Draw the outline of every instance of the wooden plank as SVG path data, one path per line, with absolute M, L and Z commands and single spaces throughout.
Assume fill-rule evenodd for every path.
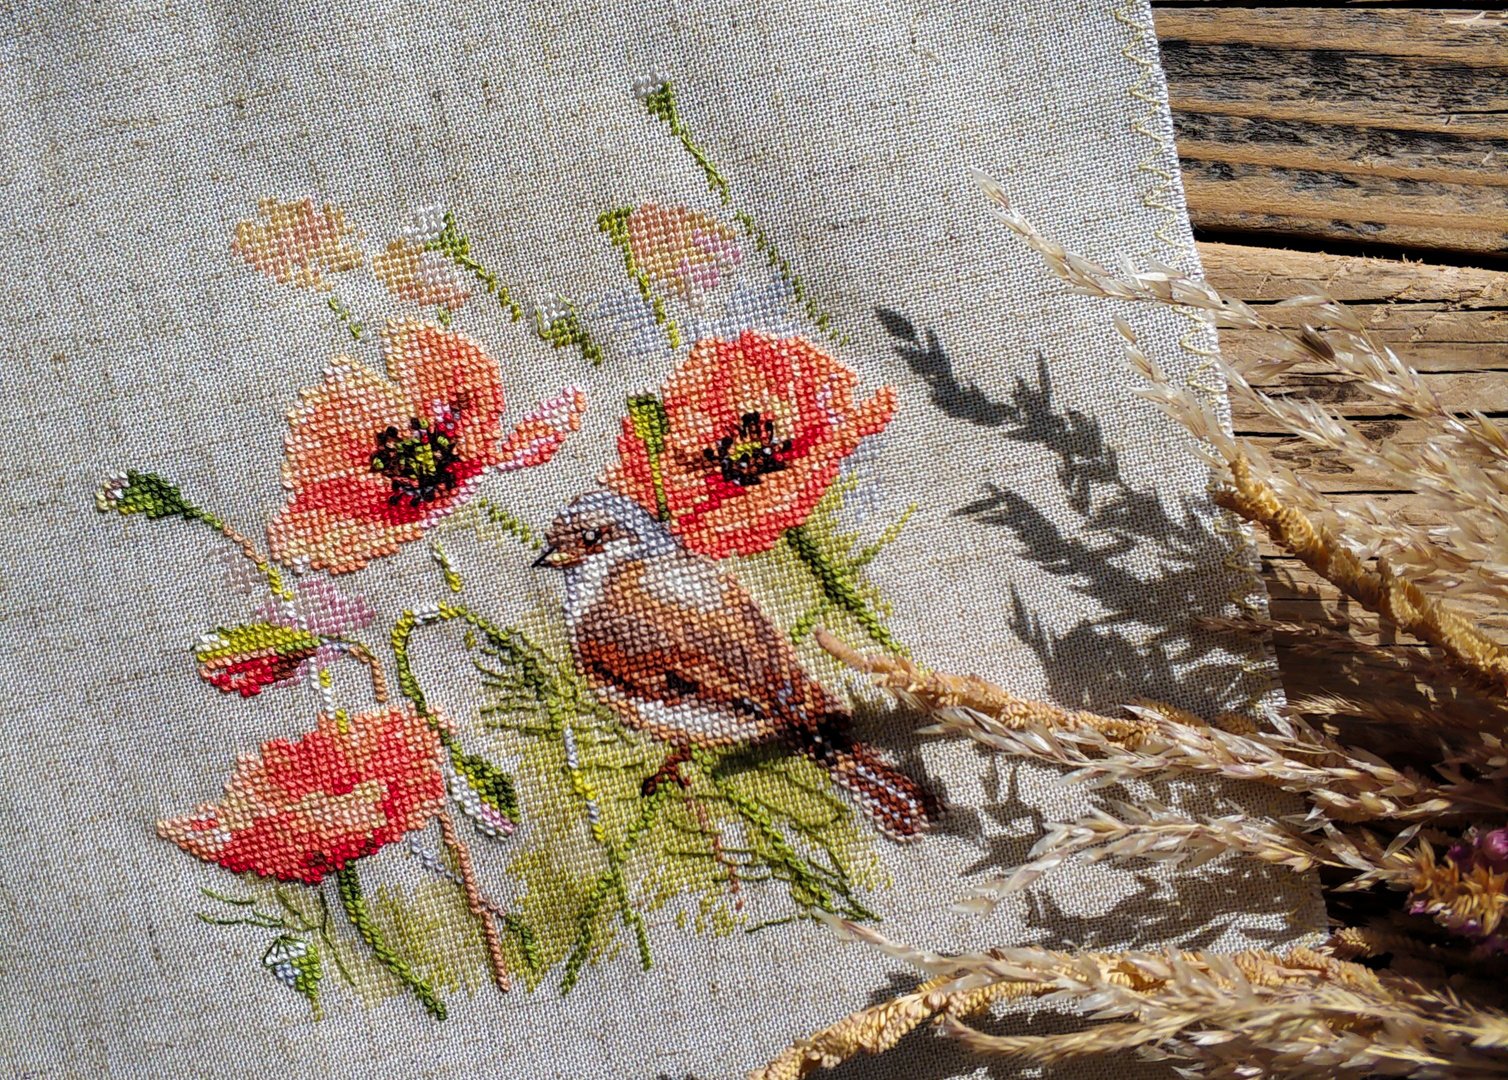
M 1200 242 L 1197 246 L 1207 277 L 1223 291 L 1254 304 L 1284 300 L 1307 291 L 1321 290 L 1336 300 L 1355 303 L 1398 303 L 1439 302 L 1462 308 L 1508 308 L 1508 272 L 1470 267 L 1444 266 L 1406 260 L 1344 256 L 1215 242 Z
M 1275 306 L 1280 301 L 1305 292 L 1323 291 L 1345 304 L 1421 371 L 1450 407 L 1503 411 L 1508 405 L 1508 272 L 1232 245 L 1201 243 L 1200 252 L 1209 281 L 1226 295 L 1247 301 L 1275 322 L 1298 326 L 1305 319 L 1302 310 Z M 1341 507 L 1370 503 L 1397 520 L 1424 527 L 1441 522 L 1440 509 L 1411 491 L 1391 491 L 1380 476 L 1344 466 L 1295 437 L 1278 434 L 1271 423 L 1236 410 L 1233 426 L 1247 432 Z M 1296 622 L 1327 622 L 1337 610 L 1355 609 L 1333 588 L 1259 533 L 1258 542 L 1273 618 Z M 1355 419 L 1366 437 L 1405 448 L 1419 445 L 1427 434 L 1422 423 L 1375 416 L 1376 408 L 1355 398 L 1354 388 L 1317 373 L 1319 365 L 1307 365 L 1275 381 L 1281 392 L 1327 400 Z M 1394 694 L 1396 686 L 1362 672 L 1347 690 L 1332 656 L 1317 656 L 1279 638 L 1275 650 L 1289 696 L 1340 690 L 1364 697 L 1368 687 Z M 1221 331 L 1221 348 L 1235 359 L 1250 359 L 1259 352 L 1263 334 Z M 1467 610 L 1491 631 L 1508 641 L 1508 613 L 1477 604 Z M 1414 642 L 1385 627 L 1383 634 L 1357 633 L 1361 640 L 1414 647 Z
M 1291 557 L 1264 557 L 1264 577 L 1267 582 L 1275 616 L 1279 608 L 1296 621 L 1317 621 L 1324 598 L 1332 600 L 1339 595 L 1335 589 L 1313 572 Z M 1496 631 L 1508 630 L 1508 613 L 1495 609 L 1493 605 L 1472 601 L 1457 601 L 1456 609 L 1472 617 L 1485 629 Z
M 1277 302 L 1303 293 L 1324 292 L 1342 303 L 1415 369 L 1448 409 L 1508 415 L 1508 272 L 1219 244 L 1199 244 L 1209 280 L 1226 294 L 1248 302 L 1276 324 L 1297 327 L 1315 320 L 1314 310 L 1277 306 Z M 1320 401 L 1337 407 L 1342 415 L 1357 420 L 1399 420 L 1385 404 L 1378 403 L 1353 383 L 1326 373 L 1324 364 L 1302 364 L 1266 384 L 1275 395 Z M 1221 332 L 1221 348 L 1234 363 L 1253 363 L 1268 349 L 1269 335 L 1258 331 L 1225 330 Z M 1273 420 L 1237 406 L 1233 420 L 1237 431 L 1274 435 L 1281 430 Z M 1408 437 L 1415 428 L 1386 425 L 1364 427 L 1379 437 Z M 1321 459 L 1314 461 L 1324 485 L 1336 485 L 1340 474 Z M 1358 481 L 1370 491 L 1376 481 L 1361 476 Z
M 1346 418 L 1358 420 L 1396 419 L 1396 410 L 1370 396 L 1354 381 L 1337 380 L 1334 376 L 1287 372 L 1264 387 L 1276 398 L 1316 401 L 1329 405 Z M 1436 393 L 1444 407 L 1459 413 L 1473 409 L 1508 417 L 1508 371 L 1424 375 L 1424 384 Z M 1242 409 L 1233 418 L 1236 429 L 1244 433 L 1278 434 L 1286 429 L 1266 414 Z
M 1196 228 L 1462 252 L 1508 254 L 1508 55 L 1503 25 L 1456 10 L 1324 8 L 1159 8 L 1155 12 L 1191 217 Z

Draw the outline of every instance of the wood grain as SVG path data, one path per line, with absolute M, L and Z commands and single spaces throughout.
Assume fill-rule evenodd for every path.
M 1508 25 L 1463 11 L 1336 8 L 1243 8 L 1211 7 L 1155 9 L 1189 210 L 1196 229 L 1500 256 L 1508 253 Z
M 1209 280 L 1225 294 L 1245 300 L 1274 321 L 1299 325 L 1300 311 L 1274 305 L 1304 292 L 1322 291 L 1348 306 L 1426 378 L 1452 410 L 1476 409 L 1508 417 L 1508 273 L 1484 269 L 1201 242 L 1199 249 Z M 1381 477 L 1347 467 L 1295 438 L 1279 434 L 1270 422 L 1237 409 L 1232 425 L 1263 443 L 1338 504 L 1372 503 L 1398 519 L 1425 526 L 1440 522 L 1439 511 L 1410 491 L 1397 489 Z M 1357 421 L 1365 436 L 1406 448 L 1421 443 L 1425 434 L 1421 423 L 1385 414 L 1355 393 L 1353 388 L 1311 368 L 1299 368 L 1274 382 L 1279 392 L 1326 401 Z M 1260 545 L 1273 618 L 1298 622 L 1324 622 L 1335 609 L 1348 606 L 1334 588 L 1262 538 Z M 1291 699 L 1338 690 L 1337 658 L 1304 649 L 1280 637 L 1276 644 L 1284 686 Z M 1222 351 L 1237 361 L 1256 357 L 1262 338 L 1249 333 L 1221 331 Z M 1396 686 L 1361 662 L 1352 677 L 1351 696 L 1395 692 Z M 1482 626 L 1508 641 L 1508 613 L 1480 603 L 1465 608 Z M 1381 635 L 1359 635 L 1364 639 L 1411 645 L 1385 629 Z
M 1299 294 L 1322 292 L 1343 303 L 1423 377 L 1448 408 L 1508 416 L 1508 272 L 1220 244 L 1199 245 L 1209 280 L 1221 291 L 1250 303 L 1275 323 L 1297 327 L 1313 315 L 1277 304 Z M 1279 395 L 1322 401 L 1356 422 L 1364 437 L 1406 447 L 1421 444 L 1425 434 L 1421 423 L 1390 413 L 1353 384 L 1326 373 L 1317 365 L 1302 365 L 1275 380 L 1270 388 Z M 1263 415 L 1240 411 L 1233 418 L 1236 429 L 1267 444 L 1277 457 L 1306 474 L 1324 492 L 1373 492 L 1395 490 L 1380 477 L 1351 469 L 1297 438 L 1282 434 L 1278 426 Z M 1222 331 L 1220 345 L 1229 358 L 1239 363 L 1260 357 L 1266 336 L 1258 332 Z

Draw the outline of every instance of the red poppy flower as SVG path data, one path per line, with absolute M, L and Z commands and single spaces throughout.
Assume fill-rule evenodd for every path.
M 390 322 L 383 336 L 388 378 L 351 359 L 342 358 L 326 370 L 321 385 L 302 392 L 303 403 L 291 414 L 283 474 L 292 498 L 267 529 L 274 558 L 339 573 L 355 570 L 421 537 L 427 528 L 462 502 L 484 471 L 542 464 L 579 425 L 585 395 L 568 387 L 566 407 L 554 400 L 526 418 L 505 444 L 500 444 L 504 398 L 497 365 L 480 347 L 460 334 L 421 322 Z
M 857 375 L 803 338 L 781 338 L 746 330 L 735 340 L 699 340 L 662 389 L 663 429 L 649 438 L 633 417 L 625 418 L 618 442 L 620 460 L 603 479 L 607 485 L 636 500 L 652 513 L 668 512 L 671 529 L 690 550 L 715 558 L 753 554 L 770 548 L 782 534 L 804 522 L 836 478 L 843 460 L 855 451 L 862 438 L 882 432 L 897 407 L 893 389 L 883 386 L 866 401 L 854 403 Z
M 192 815 L 158 822 L 158 833 L 197 857 L 240 872 L 313 885 L 355 860 L 426 826 L 442 808 L 446 783 L 438 761 L 440 742 L 434 730 L 407 707 L 343 718 L 321 714 L 315 730 L 294 742 L 280 739 L 263 744 L 258 755 L 241 755 L 220 803 L 203 804 Z

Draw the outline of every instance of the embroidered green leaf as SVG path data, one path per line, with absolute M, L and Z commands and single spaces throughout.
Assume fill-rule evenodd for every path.
M 176 486 L 157 474 L 130 470 L 107 479 L 96 494 L 96 505 L 101 512 L 117 512 L 123 515 L 140 513 L 151 520 L 177 515 L 189 520 L 211 520 L 202 510 L 188 502 Z
M 425 249 L 439 252 L 453 259 L 469 255 L 469 240 L 458 228 L 454 215 L 448 211 L 443 215 L 443 225 L 441 231 L 425 243 Z
M 519 819 L 519 808 L 512 778 L 500 768 L 482 756 L 465 753 L 452 745 L 451 762 L 461 780 L 475 798 L 469 799 L 462 793 L 455 793 L 462 810 L 488 835 L 499 837 L 510 834 Z
M 441 571 L 442 577 L 448 589 L 453 593 L 460 593 L 463 589 L 463 582 L 438 539 L 432 539 L 430 545 L 431 554 Z
M 645 444 L 660 521 L 668 520 L 670 515 L 666 497 L 660 460 L 669 431 L 668 415 L 659 399 L 653 395 L 642 395 L 628 398 L 627 406 L 634 434 Z
M 95 494 L 96 507 L 102 512 L 127 515 L 140 513 L 152 520 L 175 516 L 207 525 L 235 544 L 266 578 L 274 594 L 287 599 L 292 599 L 292 592 L 285 588 L 277 568 L 257 553 L 248 540 L 215 515 L 189 502 L 175 485 L 157 474 L 129 470 L 107 478 Z
M 195 652 L 196 659 L 201 663 L 210 663 L 254 654 L 275 653 L 281 656 L 303 656 L 323 644 L 323 639 L 317 634 L 301 629 L 264 622 L 252 622 L 217 629 L 204 637 Z
M 487 978 L 487 959 L 474 920 L 466 906 L 461 890 L 451 882 L 437 880 L 404 887 L 388 884 L 379 885 L 372 895 L 372 917 L 394 949 L 401 951 L 425 982 L 438 990 L 475 992 Z
M 274 975 L 280 982 L 304 996 L 309 1001 L 317 1019 L 322 1013 L 319 998 L 319 987 L 322 976 L 322 965 L 319 950 L 300 938 L 284 935 L 274 939 L 262 958 L 262 965 Z
M 543 341 L 556 349 L 576 346 L 584 359 L 594 366 L 600 366 L 604 358 L 603 350 L 593 339 L 581 322 L 577 310 L 572 306 L 566 303 L 565 310 L 546 319 L 543 313 L 536 313 L 536 335 Z
M 784 533 L 784 539 L 819 584 L 827 601 L 853 617 L 871 639 L 890 651 L 903 654 L 908 650 L 892 636 L 879 615 L 865 599 L 856 580 L 855 573 L 829 554 L 812 533 L 803 526 L 797 526 Z

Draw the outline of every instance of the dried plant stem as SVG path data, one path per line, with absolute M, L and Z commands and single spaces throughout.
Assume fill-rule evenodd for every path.
M 820 1069 L 831 1068 L 860 1054 L 882 1053 L 928 1020 L 938 1021 L 946 1017 L 961 1018 L 979 1013 L 993 1001 L 1020 995 L 1012 994 L 1019 984 L 1000 982 L 981 987 L 949 992 L 944 988 L 957 981 L 948 974 L 927 979 L 913 991 L 852 1014 L 833 1025 L 795 1043 L 767 1065 L 750 1073 L 749 1080 L 796 1080 Z
M 454 821 L 448 810 L 442 810 L 438 816 L 443 840 L 455 859 L 469 909 L 479 925 L 483 938 L 494 983 L 501 992 L 509 992 L 511 983 L 495 918 L 479 889 L 470 853 L 457 832 Z
M 945 710 L 969 710 L 989 717 L 996 724 L 1015 731 L 1040 727 L 1069 730 L 1093 730 L 1114 743 L 1133 746 L 1156 727 L 1139 719 L 1119 719 L 1083 711 L 1064 710 L 1050 704 L 1021 698 L 978 677 L 926 672 L 908 658 L 892 654 L 861 654 L 829 632 L 819 629 L 814 635 L 819 644 L 833 656 L 854 669 L 871 675 L 874 683 L 935 713 Z
M 1254 476 L 1246 456 L 1238 454 L 1228 462 L 1231 483 L 1216 493 L 1216 502 L 1266 529 L 1273 541 L 1366 608 L 1383 615 L 1404 631 L 1436 647 L 1467 672 L 1508 690 L 1508 652 L 1443 603 L 1429 598 L 1411 581 L 1393 574 L 1384 560 L 1378 559 L 1378 570 L 1368 570 L 1322 525 L 1317 525 L 1296 509 L 1282 504 L 1270 486 Z
M 1150 702 L 1128 707 L 1133 716 L 1124 720 L 1023 700 L 977 677 L 923 672 L 904 657 L 860 654 L 830 634 L 820 631 L 816 639 L 833 655 L 937 721 L 931 731 L 966 736 L 990 750 L 1070 768 L 1069 780 L 1102 783 L 1183 771 L 1211 773 L 1303 794 L 1330 818 L 1346 821 L 1385 819 L 1413 821 L 1508 809 L 1508 795 L 1494 782 L 1483 783 L 1452 774 L 1440 785 L 1393 767 L 1371 755 L 1354 753 L 1294 718 L 1277 731 L 1232 730 L 1234 724 L 1209 725 L 1181 709 Z M 1175 821 L 1163 815 L 1158 825 L 1186 829 L 1189 837 L 1209 838 L 1214 828 L 1221 836 L 1257 842 L 1266 860 L 1297 866 L 1315 847 L 1276 823 L 1264 831 L 1249 823 L 1237 830 L 1228 823 Z M 1107 822 L 1091 816 L 1073 825 L 1100 832 Z M 1322 849 L 1339 842 L 1334 836 L 1318 846 Z M 1236 849 L 1258 854 L 1245 842 Z M 1151 824 L 1127 819 L 1126 827 Z
M 1256 949 L 1234 954 L 1187 952 L 1063 953 L 1032 946 L 953 956 L 921 952 L 891 942 L 873 930 L 846 923 L 840 929 L 931 975 L 915 991 L 858 1012 L 791 1046 L 749 1080 L 793 1080 L 864 1054 L 882 1052 L 926 1020 L 935 1018 L 941 1032 L 982 1053 L 1051 1062 L 1121 1049 L 1139 1049 L 1217 1077 L 1272 1075 L 1325 1077 L 1407 1073 L 1424 1076 L 1508 1075 L 1508 1017 L 1465 1005 L 1455 995 L 1310 949 L 1294 948 L 1284 955 Z M 1082 1015 L 1109 1021 L 1079 1030 L 1036 1036 L 990 1035 L 964 1022 L 992 1002 L 1044 996 Z

